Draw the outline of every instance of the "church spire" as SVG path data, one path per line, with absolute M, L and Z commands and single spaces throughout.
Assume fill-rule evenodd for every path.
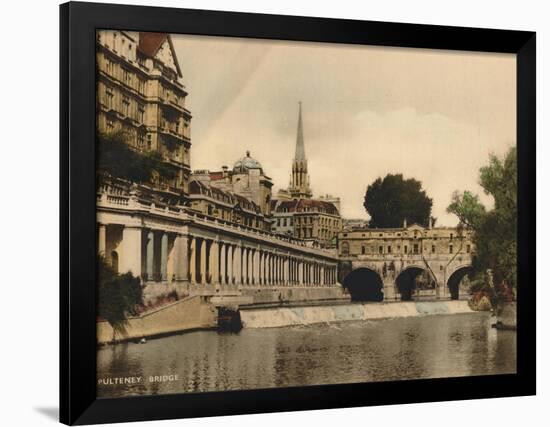
M 302 117 L 302 106 L 300 101 L 299 104 L 298 126 L 297 130 L 296 145 L 295 157 L 292 166 L 292 176 L 289 191 L 292 197 L 299 198 L 311 198 L 312 194 L 309 184 L 309 180 L 307 162 L 305 152 Z
M 303 133 L 302 114 L 302 104 L 300 100 L 299 105 L 299 115 L 298 120 L 297 137 L 296 142 L 295 161 L 306 161 L 305 150 Z

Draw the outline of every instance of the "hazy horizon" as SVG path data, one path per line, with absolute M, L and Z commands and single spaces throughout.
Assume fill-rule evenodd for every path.
M 479 194 L 483 202 L 490 206 L 491 200 L 477 183 L 479 167 L 487 163 L 490 152 L 501 156 L 516 143 L 516 55 L 277 41 L 199 36 L 173 35 L 174 46 L 183 75 L 183 82 L 189 92 L 186 105 L 193 115 L 191 126 L 191 169 L 220 169 L 222 165 L 232 166 L 248 149 L 274 183 L 273 194 L 288 186 L 295 146 L 298 108 L 298 102 L 302 101 L 305 147 L 312 188 L 315 196 L 330 194 L 341 198 L 341 215 L 347 218 L 369 218 L 362 205 L 366 187 L 376 179 L 389 173 L 398 173 L 420 180 L 429 197 L 433 199 L 432 215 L 438 218 L 437 225 L 456 225 L 456 217 L 445 212 L 453 191 L 467 189 Z

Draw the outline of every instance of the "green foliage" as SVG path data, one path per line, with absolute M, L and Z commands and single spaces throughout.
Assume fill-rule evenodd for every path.
M 412 178 L 404 180 L 402 174 L 389 174 L 383 179 L 379 178 L 374 181 L 367 189 L 364 200 L 364 206 L 371 218 L 369 224 L 371 228 L 401 227 L 405 218 L 409 224 L 416 223 L 425 226 L 429 225 L 430 217 L 432 206 L 432 199 L 428 197 L 422 187 L 421 182 Z
M 151 151 L 146 153 L 141 153 L 132 149 L 127 142 L 127 134 L 122 131 L 107 133 L 99 133 L 97 138 L 98 146 L 98 161 L 97 170 L 99 174 L 106 174 L 131 181 L 137 183 L 147 183 L 152 181 L 156 174 L 166 179 L 172 179 L 176 177 L 176 173 L 174 169 L 169 167 L 158 152 Z
M 491 154 L 488 165 L 480 168 L 480 178 L 479 182 L 485 193 L 491 195 L 494 199 L 494 208 L 488 212 L 477 197 L 466 191 L 462 195 L 455 193 L 447 211 L 456 215 L 463 224 L 471 228 L 474 233 L 473 238 L 476 248 L 474 259 L 474 267 L 479 273 L 491 268 L 496 283 L 506 282 L 514 288 L 516 287 L 517 262 L 517 160 L 515 148 L 513 148 L 501 159 Z
M 98 315 L 106 320 L 116 329 L 122 328 L 126 321 L 128 315 L 136 315 L 137 311 L 138 305 L 142 304 L 142 289 L 139 278 L 134 277 L 130 272 L 123 274 L 117 274 L 102 256 L 98 260 Z

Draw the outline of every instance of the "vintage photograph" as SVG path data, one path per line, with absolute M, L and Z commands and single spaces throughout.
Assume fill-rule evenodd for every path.
M 96 32 L 97 97 L 96 101 L 97 265 L 97 397 L 115 397 L 504 374 L 516 373 L 516 296 L 521 290 L 517 272 L 516 54 L 507 54 L 187 35 L 105 29 Z

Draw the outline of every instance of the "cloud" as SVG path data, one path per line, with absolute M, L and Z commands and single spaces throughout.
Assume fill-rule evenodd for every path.
M 502 154 L 515 143 L 515 59 L 513 55 L 356 46 L 191 36 L 175 36 L 174 42 L 188 92 L 188 107 L 192 112 L 192 167 L 217 169 L 223 164 L 230 166 L 248 150 L 261 162 L 266 173 L 273 178 L 275 191 L 288 185 L 296 135 L 298 101 L 303 101 L 305 141 L 312 187 L 316 194 L 330 194 L 342 197 L 342 215 L 349 217 L 366 217 L 362 203 L 366 186 L 379 176 L 397 172 L 421 180 L 426 191 L 434 200 L 433 213 L 441 224 L 455 225 L 456 219 L 444 212 L 453 191 L 467 189 L 481 193 L 477 181 L 479 168 L 486 162 L 490 152 Z

